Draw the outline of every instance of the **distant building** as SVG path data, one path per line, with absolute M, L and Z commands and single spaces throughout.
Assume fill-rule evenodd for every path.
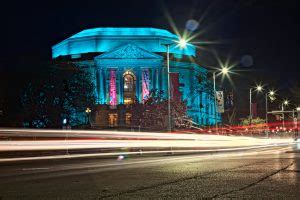
M 194 122 L 200 125 L 212 125 L 221 121 L 220 114 L 215 120 L 215 113 L 214 98 L 211 92 L 205 91 L 198 93 L 195 88 L 209 80 L 202 80 L 199 82 L 197 78 L 201 74 L 207 74 L 207 70 L 193 61 L 196 55 L 196 49 L 194 45 L 189 44 L 184 48 L 179 48 L 174 41 L 180 40 L 177 36 L 165 30 L 153 28 L 95 28 L 84 30 L 57 44 L 52 47 L 52 58 L 58 61 L 63 60 L 70 61 L 83 70 L 89 71 L 94 79 L 90 80 L 94 83 L 97 107 L 93 110 L 93 117 L 92 121 L 94 126 L 104 127 L 111 126 L 122 126 L 129 122 L 130 115 L 127 111 L 126 105 L 130 104 L 137 100 L 141 102 L 146 99 L 151 89 L 155 89 L 167 91 L 166 53 L 167 49 L 165 44 L 170 44 L 170 63 L 171 81 L 172 85 L 177 87 L 178 96 L 183 100 L 187 100 L 189 109 L 188 114 Z

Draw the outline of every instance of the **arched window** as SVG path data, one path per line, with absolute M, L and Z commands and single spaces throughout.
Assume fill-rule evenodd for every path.
M 133 75 L 129 74 L 125 74 L 124 77 L 124 92 L 133 92 L 134 88 L 134 79 Z
M 135 99 L 136 85 L 136 79 L 135 75 L 131 72 L 130 71 L 126 71 L 123 75 L 124 81 L 124 104 L 130 104 L 134 103 Z

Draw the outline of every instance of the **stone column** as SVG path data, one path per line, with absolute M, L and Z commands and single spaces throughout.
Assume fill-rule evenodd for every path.
M 151 69 L 152 75 L 152 82 L 151 80 L 152 84 L 151 83 L 152 87 L 151 88 L 152 90 L 157 89 L 156 84 L 156 68 L 152 67 L 152 71 Z
M 120 70 L 118 70 L 117 73 L 118 81 L 119 79 L 118 86 L 118 92 L 119 96 L 118 94 L 119 100 L 119 104 L 124 104 L 124 94 L 123 96 L 124 92 L 123 81 L 122 71 Z
M 98 73 L 99 81 L 98 85 L 99 91 L 98 89 L 99 93 L 98 91 L 99 97 L 99 102 L 100 104 L 104 104 L 105 102 L 104 92 L 104 88 L 103 85 L 104 87 L 103 72 L 102 72 L 103 70 L 100 66 L 100 69 L 99 67 L 97 71 Z
M 106 104 L 107 92 L 107 88 L 106 90 L 107 84 L 107 77 L 105 69 L 103 69 L 101 70 L 102 80 L 103 78 L 102 85 L 103 83 L 102 87 L 103 89 L 102 95 L 103 93 L 103 104 Z
M 141 72 L 140 68 L 136 68 L 135 72 L 136 70 L 136 97 L 140 103 L 141 101 L 141 97 L 140 93 L 141 83 L 140 84 L 141 80 L 140 82 L 141 78 Z
M 161 90 L 163 90 L 165 98 L 166 97 L 168 97 L 168 84 L 167 79 L 168 73 L 166 68 L 162 68 L 160 75 L 161 83 Z
M 162 73 L 160 72 L 162 72 L 161 68 L 157 68 L 156 71 L 156 88 L 157 90 L 161 90 L 161 81 Z
M 108 79 L 106 81 L 106 102 L 109 106 L 110 104 L 110 70 L 112 69 L 108 68 L 107 68 L 105 72 L 106 75 Z

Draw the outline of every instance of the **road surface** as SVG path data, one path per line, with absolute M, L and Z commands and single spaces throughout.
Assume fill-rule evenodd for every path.
M 240 199 L 299 199 L 300 193 L 300 146 L 294 145 L 241 152 L 222 153 L 209 155 L 194 155 L 147 157 L 131 157 L 123 159 L 85 158 L 50 160 L 37 160 L 33 161 L 0 163 L 0 199 L 82 199 L 86 200 L 93 199 L 229 199 L 233 198 Z

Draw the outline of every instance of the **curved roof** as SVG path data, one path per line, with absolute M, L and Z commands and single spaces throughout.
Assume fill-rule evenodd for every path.
M 175 35 L 166 30 L 154 28 L 116 28 L 108 27 L 106 28 L 97 28 L 87 29 L 80 32 L 70 37 L 71 38 L 77 38 L 93 36 L 161 36 L 168 37 L 176 39 L 179 37 Z
M 87 29 L 75 34 L 68 38 L 52 46 L 52 59 L 61 56 L 88 53 L 98 52 L 103 53 L 111 51 L 121 46 L 131 43 L 135 44 L 137 46 L 150 52 L 157 53 L 166 52 L 166 48 L 164 44 L 171 44 L 179 40 L 178 36 L 166 30 L 154 28 L 117 28 L 107 27 L 105 28 L 97 28 Z M 170 53 L 173 53 L 181 55 L 195 56 L 195 52 L 196 50 L 194 45 L 190 44 L 184 49 L 174 47 L 170 47 Z

